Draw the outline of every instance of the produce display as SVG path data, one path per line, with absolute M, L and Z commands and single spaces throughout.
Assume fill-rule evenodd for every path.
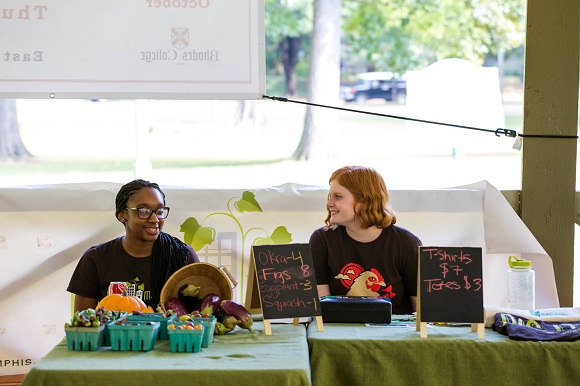
M 180 291 L 180 297 L 172 297 L 165 303 L 164 307 L 166 311 L 173 310 L 178 316 L 180 321 L 186 321 L 192 319 L 211 315 L 215 315 L 217 321 L 214 330 L 214 335 L 223 335 L 229 333 L 238 326 L 252 332 L 253 319 L 247 309 L 240 304 L 232 300 L 228 299 L 222 300 L 216 293 L 210 293 L 201 298 L 199 296 L 199 287 L 189 285 Z M 190 309 L 190 305 L 195 305 L 196 309 Z M 195 299 L 186 299 L 190 297 Z
M 200 309 L 200 306 L 202 299 L 200 295 L 200 287 L 189 283 L 186 287 L 179 291 L 178 295 L 178 299 L 183 303 L 184 308 L 186 312 L 191 312 Z
M 188 322 L 182 325 L 176 325 L 172 323 L 168 324 L 168 329 L 171 330 L 177 329 L 178 330 L 182 329 L 185 330 L 200 330 L 204 327 L 200 324 L 196 324 L 192 322 Z
M 239 322 L 237 325 L 242 328 L 246 329 L 252 332 L 253 320 L 250 313 L 245 307 L 238 303 L 232 300 L 222 300 L 220 303 L 219 309 L 224 316 L 222 323 L 229 317 L 235 317 Z
M 158 309 L 159 312 L 155 313 L 148 312 L 134 311 L 130 313 L 129 312 L 127 316 L 130 320 L 132 318 L 143 317 L 147 317 L 152 319 L 163 318 L 169 318 L 174 316 L 175 312 L 172 310 L 160 311 L 162 310 Z
M 190 322 L 176 322 L 175 324 L 171 323 L 168 326 L 170 351 L 175 353 L 184 352 L 198 352 L 202 350 L 205 330 L 202 324 Z
M 157 338 L 161 340 L 167 340 L 168 338 L 167 325 L 168 321 L 172 319 L 175 313 L 171 310 L 164 312 L 159 309 L 159 312 L 151 313 L 144 313 L 140 311 L 133 311 L 132 313 L 128 313 L 126 316 L 127 321 L 141 322 L 145 322 L 149 321 L 154 322 L 159 322 L 160 325 Z
M 185 305 L 180 299 L 176 297 L 173 297 L 168 299 L 168 300 L 163 307 L 167 310 L 171 310 L 177 314 L 179 316 L 185 315 L 189 312 L 188 311 Z
M 119 315 L 112 311 L 108 311 L 101 307 L 96 309 L 90 308 L 80 311 L 73 312 L 70 322 L 65 322 L 65 329 L 67 345 L 68 350 L 77 351 L 96 351 L 104 343 L 106 326 L 113 321 L 116 320 Z
M 120 318 L 114 322 L 106 324 L 110 337 L 110 346 L 113 351 L 148 351 L 153 349 L 157 339 L 160 323 L 151 321 L 143 322 L 131 322 L 126 320 L 126 318 Z
M 136 326 L 145 325 L 151 326 L 155 326 L 158 322 L 148 321 L 138 322 L 134 321 L 130 321 L 125 318 L 121 318 L 113 322 L 115 326 L 116 325 Z
M 190 314 L 174 317 L 173 321 L 176 327 L 183 325 L 187 325 L 192 323 L 203 326 L 203 336 L 202 347 L 209 347 L 213 341 L 214 332 L 217 321 L 216 316 L 208 313 L 203 314 L 199 311 L 194 311 Z
M 104 325 L 110 321 L 116 320 L 116 314 L 112 311 L 105 310 L 105 307 L 97 307 L 96 309 L 90 308 L 85 310 L 79 311 L 74 312 L 71 319 L 70 323 L 65 323 L 65 328 L 76 327 L 99 327 Z
M 72 316 L 70 322 L 65 323 L 68 350 L 83 351 L 96 351 L 102 346 L 110 346 L 113 351 L 147 351 L 153 349 L 157 339 L 168 339 L 171 352 L 199 352 L 202 347 L 209 348 L 215 335 L 223 335 L 233 332 L 237 327 L 253 332 L 252 327 L 253 323 L 252 316 L 244 306 L 230 299 L 223 299 L 215 293 L 200 292 L 200 287 L 192 284 L 185 284 L 178 290 L 178 296 L 169 298 L 165 303 L 160 302 L 155 312 L 138 297 L 127 295 L 125 290 L 119 294 L 110 294 L 99 301 L 96 307 L 76 312 Z

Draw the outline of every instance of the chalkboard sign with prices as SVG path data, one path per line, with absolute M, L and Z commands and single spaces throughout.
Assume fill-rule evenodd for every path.
M 419 317 L 421 322 L 471 323 L 484 323 L 482 266 L 482 249 L 478 247 L 449 247 L 421 246 L 419 252 L 418 309 Z
M 321 315 L 318 293 L 310 248 L 308 243 L 303 244 L 287 244 L 252 246 L 252 252 L 262 309 L 264 319 L 295 318 Z

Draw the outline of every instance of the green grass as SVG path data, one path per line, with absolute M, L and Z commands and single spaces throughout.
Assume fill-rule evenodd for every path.
M 33 157 L 33 158 L 0 162 L 1 167 L 0 175 L 17 175 L 25 173 L 44 172 L 59 172 L 64 171 L 68 172 L 85 171 L 104 172 L 117 170 L 132 169 L 133 160 L 109 160 L 99 159 L 53 158 Z
M 94 173 L 120 171 L 133 171 L 134 160 L 128 159 L 98 159 L 76 158 L 38 158 L 34 158 L 17 161 L 0 161 L 0 177 L 4 177 L 24 175 L 55 174 L 63 174 L 81 172 Z M 205 167 L 239 166 L 248 165 L 269 164 L 283 161 L 283 159 L 259 160 L 217 160 L 195 159 L 151 159 L 153 168 L 158 169 Z

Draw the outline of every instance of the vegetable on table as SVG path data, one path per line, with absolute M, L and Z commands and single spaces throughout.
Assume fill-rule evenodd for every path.
M 147 306 L 139 297 L 133 296 L 128 296 L 125 290 L 120 294 L 110 294 L 106 296 L 97 304 L 96 309 L 103 307 L 105 310 L 112 311 L 131 312 L 136 311 L 147 312 Z
M 188 314 L 186 305 L 178 298 L 176 297 L 172 297 L 168 299 L 168 301 L 164 304 L 164 308 L 167 310 L 173 310 L 179 316 L 185 315 Z
M 65 328 L 76 327 L 99 327 L 107 323 L 111 320 L 116 320 L 116 315 L 111 310 L 106 310 L 102 307 L 96 309 L 90 308 L 81 311 L 77 311 L 73 313 L 70 323 L 69 322 L 65 323 Z
M 195 310 L 199 310 L 202 299 L 200 295 L 200 287 L 192 284 L 188 284 L 182 287 L 178 292 L 178 298 L 183 304 L 187 312 L 190 313 Z
M 239 326 L 252 332 L 253 320 L 250 313 L 245 307 L 238 303 L 232 300 L 226 299 L 228 300 L 222 300 L 220 304 L 220 310 L 226 315 L 235 317 L 239 321 L 238 326 Z
M 220 323 L 226 328 L 232 330 L 237 326 L 239 325 L 240 321 L 238 320 L 233 316 L 230 315 L 220 320 Z
M 231 331 L 231 329 L 225 327 L 222 323 L 218 322 L 216 322 L 216 324 L 214 328 L 214 335 L 224 335 Z
M 200 311 L 202 314 L 206 314 L 213 315 L 219 307 L 220 305 L 221 300 L 220 296 L 214 293 L 208 293 L 208 294 L 204 296 L 200 305 Z

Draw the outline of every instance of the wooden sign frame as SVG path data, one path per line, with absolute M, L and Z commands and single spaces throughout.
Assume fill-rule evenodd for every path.
M 245 302 L 245 308 L 252 314 L 258 314 L 262 313 L 261 298 L 260 300 L 258 284 L 256 276 L 255 266 L 253 254 L 253 250 L 252 248 L 250 258 L 250 262 L 248 274 L 248 278 L 246 287 Z
M 272 335 L 271 322 L 264 313 L 262 298 L 263 295 L 260 289 L 260 281 L 258 278 L 258 268 L 256 262 L 256 257 L 254 253 L 254 247 L 262 248 L 268 246 L 253 246 L 251 250 L 250 259 L 250 266 L 248 276 L 247 289 L 245 299 L 245 305 L 250 313 L 255 313 L 262 312 L 263 315 L 264 331 L 266 335 Z M 318 331 L 323 331 L 323 321 L 318 296 L 313 268 L 311 264 L 306 264 L 312 272 L 309 281 L 314 288 L 309 288 L 309 292 L 315 291 L 315 295 L 314 304 L 315 310 L 314 314 L 309 316 L 313 316 L 316 320 Z M 292 325 L 299 325 L 299 318 L 307 315 L 291 316 L 285 315 L 280 318 L 292 317 Z M 277 249 L 285 247 L 296 247 L 300 244 L 270 245 Z M 312 260 L 309 255 L 306 260 Z M 300 294 L 299 289 L 297 294 Z
M 451 247 L 423 246 L 419 248 L 418 259 L 417 302 L 417 314 L 416 331 L 420 332 L 420 338 L 427 338 L 427 322 L 447 324 L 450 320 L 425 320 L 433 317 L 424 318 L 422 303 L 427 300 L 435 300 L 422 298 L 435 288 L 431 283 L 437 283 L 437 291 L 446 290 L 463 292 L 468 294 L 467 300 L 481 301 L 481 312 L 479 316 L 479 307 L 475 304 L 472 311 L 469 304 L 469 312 L 478 314 L 468 321 L 453 320 L 453 325 L 462 324 L 471 325 L 471 332 L 477 332 L 478 339 L 483 339 L 485 334 L 485 314 L 483 304 L 482 255 L 482 247 Z M 421 277 L 429 268 L 423 265 L 428 261 L 440 262 L 438 267 L 442 269 L 444 281 L 435 276 Z M 446 296 L 437 298 L 437 307 L 446 307 L 451 313 L 454 308 L 457 309 L 457 298 Z M 467 267 L 472 263 L 478 265 Z M 470 295 L 476 291 L 478 295 Z M 441 283 L 446 283 L 445 287 Z

